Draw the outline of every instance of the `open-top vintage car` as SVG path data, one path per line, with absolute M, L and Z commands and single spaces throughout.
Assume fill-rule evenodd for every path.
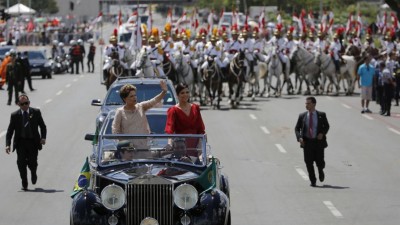
M 94 151 L 87 161 L 89 174 L 81 175 L 74 190 L 70 219 L 70 224 L 77 225 L 107 225 L 180 225 L 231 225 L 229 189 L 228 179 L 221 171 L 220 161 L 210 155 L 210 148 L 206 141 L 206 135 L 180 135 L 158 134 L 141 135 L 121 134 L 109 134 L 103 129 L 99 135 L 87 134 L 85 140 L 93 140 Z

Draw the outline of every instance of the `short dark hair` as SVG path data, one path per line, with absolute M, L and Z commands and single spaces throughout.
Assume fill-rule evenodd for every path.
M 312 97 L 307 97 L 306 100 L 309 100 L 314 104 L 318 103 L 317 102 L 315 97 L 311 96 Z
M 179 83 L 176 87 L 176 93 L 179 95 L 180 92 L 184 89 L 188 88 L 188 85 L 187 84 Z
M 19 98 L 17 99 L 19 103 L 20 98 L 25 97 L 29 102 L 29 96 L 28 98 L 27 94 L 21 94 L 17 97 Z
M 128 97 L 129 93 L 132 91 L 136 91 L 136 87 L 134 85 L 128 84 L 123 85 L 120 89 L 120 95 L 121 99 L 125 102 L 124 98 Z

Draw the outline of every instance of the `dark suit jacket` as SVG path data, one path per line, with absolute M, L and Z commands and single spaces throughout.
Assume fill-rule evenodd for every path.
M 39 109 L 31 108 L 30 106 L 29 111 L 29 120 L 30 126 L 32 130 L 33 137 L 36 149 L 41 150 L 42 146 L 40 142 L 41 139 L 46 139 L 47 129 Z M 12 113 L 11 116 L 10 123 L 7 130 L 6 137 L 6 146 L 10 146 L 12 137 L 14 134 L 13 145 L 13 150 L 18 149 L 18 145 L 20 141 L 21 137 L 21 133 L 23 126 L 23 116 L 20 108 L 18 110 Z M 40 133 L 38 132 L 40 127 Z
M 326 134 L 328 133 L 329 127 L 330 127 L 325 113 L 324 112 L 316 111 L 317 115 L 317 134 L 321 134 L 320 133 L 324 134 L 324 136 L 322 140 L 320 140 L 320 145 L 323 149 L 327 147 Z M 305 112 L 300 114 L 298 118 L 297 123 L 295 127 L 295 132 L 297 140 L 297 141 L 301 138 L 305 139 L 306 137 L 305 135 L 307 131 L 306 130 L 305 123 L 306 125 L 306 119 L 308 111 Z

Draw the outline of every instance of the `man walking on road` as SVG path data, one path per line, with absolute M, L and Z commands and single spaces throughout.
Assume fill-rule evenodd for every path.
M 374 66 L 370 65 L 370 64 L 372 57 L 370 56 L 366 56 L 364 64 L 361 65 L 358 70 L 357 75 L 357 82 L 358 80 L 360 87 L 361 85 L 361 103 L 362 109 L 361 113 L 372 113 L 369 108 L 369 103 L 372 99 L 373 78 L 375 74 L 375 70 Z
M 324 154 L 324 150 L 327 146 L 326 135 L 330 127 L 325 113 L 315 109 L 316 105 L 316 101 L 315 97 L 307 97 L 305 103 L 307 111 L 300 114 L 297 121 L 295 128 L 295 132 L 297 140 L 300 143 L 300 147 L 303 148 L 304 154 L 304 161 L 305 161 L 311 184 L 314 188 L 316 185 L 316 178 L 314 170 L 314 162 L 315 160 L 318 169 L 319 175 L 319 179 L 322 183 L 325 179 L 325 175 L 323 170 L 325 167 Z
M 38 152 L 46 142 L 47 129 L 40 110 L 35 108 L 29 107 L 30 102 L 28 96 L 24 94 L 19 96 L 18 101 L 19 109 L 11 114 L 10 124 L 9 124 L 6 135 L 6 153 L 10 155 L 11 147 L 10 149 L 12 136 L 14 136 L 13 143 L 13 152 L 17 149 L 17 164 L 22 182 L 22 190 L 26 191 L 28 190 L 27 167 L 31 170 L 31 179 L 33 186 L 37 181 L 37 170 L 38 164 L 37 162 Z M 40 127 L 40 133 L 38 132 Z

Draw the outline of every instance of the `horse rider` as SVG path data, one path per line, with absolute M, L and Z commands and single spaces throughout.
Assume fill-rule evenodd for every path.
M 315 41 L 314 46 L 315 46 L 314 51 L 321 51 L 327 54 L 329 48 L 329 44 L 325 39 L 325 33 L 320 31 L 319 31 L 317 35 L 318 37 L 319 38 Z
M 107 78 L 108 76 L 108 71 L 112 66 L 112 58 L 119 60 L 119 57 L 121 56 L 116 57 L 117 54 L 119 54 L 119 47 L 117 43 L 117 38 L 115 35 L 111 35 L 109 39 L 109 45 L 107 45 L 104 51 L 104 55 L 105 61 L 103 67 L 103 78 L 104 82 Z
M 386 49 L 385 53 L 387 54 L 388 57 L 393 51 L 396 51 L 396 46 L 394 42 L 395 38 L 395 33 L 393 31 L 389 31 L 385 37 L 386 40 L 385 45 Z
M 266 62 L 267 61 L 267 57 L 264 53 L 265 42 L 264 39 L 260 38 L 260 34 L 258 33 L 258 29 L 254 29 L 252 36 L 254 39 L 253 52 L 255 60 L 258 60 L 262 62 Z
M 286 47 L 285 45 L 286 50 L 285 50 L 286 52 L 285 53 L 290 56 L 294 50 L 296 45 L 296 43 L 293 39 L 293 29 L 289 29 L 289 31 L 288 31 L 286 36 L 287 38 Z
M 173 66 L 173 68 L 176 63 L 174 57 L 172 57 L 172 56 L 174 52 L 174 43 L 169 36 L 168 32 L 164 31 L 162 35 L 162 39 L 160 43 L 161 45 L 161 47 L 165 55 L 171 62 Z
M 353 30 L 352 36 L 350 40 L 350 43 L 355 46 L 361 50 L 362 49 L 362 45 L 361 41 L 357 35 L 358 34 L 354 31 Z
M 312 31 L 310 31 L 308 35 L 308 39 L 309 38 L 307 41 L 305 46 L 306 50 L 310 52 L 314 52 L 315 46 L 315 39 L 314 35 Z
M 289 77 L 290 66 L 290 62 L 288 57 L 286 54 L 286 49 L 287 39 L 283 37 L 282 37 L 280 29 L 275 29 L 274 34 L 274 36 L 270 41 L 274 42 L 273 45 L 276 46 L 277 53 L 281 62 L 282 62 L 282 68 L 287 77 L 288 75 Z
M 182 39 L 183 44 L 182 49 L 183 59 L 188 63 L 191 65 L 193 71 L 197 70 L 197 61 L 193 59 L 194 54 L 195 52 L 195 48 L 190 45 L 188 38 L 185 34 Z
M 242 50 L 242 43 L 238 40 L 239 34 L 237 29 L 233 29 L 231 32 L 232 40 L 231 40 L 228 42 L 224 42 L 224 50 L 226 57 L 229 61 L 233 61 L 232 60 L 236 54 L 238 54 L 239 51 Z
M 369 49 L 374 49 L 376 48 L 372 37 L 369 33 L 366 36 L 366 40 L 363 47 L 365 48 L 363 48 L 364 50 Z
M 152 34 L 149 39 L 148 41 L 149 45 L 146 49 L 149 58 L 152 64 L 153 68 L 156 68 L 158 72 L 158 77 L 165 77 L 165 76 L 162 65 L 163 59 L 162 49 L 160 45 L 156 45 L 156 40 L 154 36 Z
M 300 36 L 300 39 L 298 43 L 298 46 L 302 48 L 306 49 L 307 40 L 307 36 L 305 32 L 302 32 Z
M 333 37 L 333 41 L 330 45 L 329 51 L 330 49 L 330 54 L 334 62 L 336 71 L 336 74 L 340 74 L 340 63 L 339 61 L 341 58 L 340 52 L 342 47 L 340 41 L 339 41 L 337 33 L 335 33 Z
M 254 72 L 254 62 L 253 51 L 254 39 L 250 38 L 248 38 L 248 30 L 244 29 L 242 31 L 242 39 L 243 37 L 242 44 L 242 49 L 245 53 L 245 57 L 246 59 L 245 64 L 247 63 L 246 67 L 250 68 L 249 72 L 252 73 Z M 248 74 L 250 73 L 246 73 L 246 75 Z
M 212 65 L 208 65 L 208 59 L 211 58 L 213 59 L 216 64 L 217 62 L 218 67 L 222 69 L 222 68 L 226 67 L 226 63 L 225 65 L 221 60 L 221 49 L 217 46 L 216 45 L 217 40 L 215 36 L 212 36 L 210 40 L 211 45 L 207 45 L 207 46 L 204 52 L 204 57 L 205 59 L 203 64 L 201 67 L 201 69 L 205 69 Z
M 206 37 L 198 33 L 196 36 L 197 42 L 195 45 L 195 52 L 197 64 L 198 65 L 202 64 L 204 59 L 204 53 L 206 46 Z M 198 78 L 201 72 L 200 69 L 200 67 L 197 67 L 197 73 L 195 73 L 195 80 L 198 81 Z

